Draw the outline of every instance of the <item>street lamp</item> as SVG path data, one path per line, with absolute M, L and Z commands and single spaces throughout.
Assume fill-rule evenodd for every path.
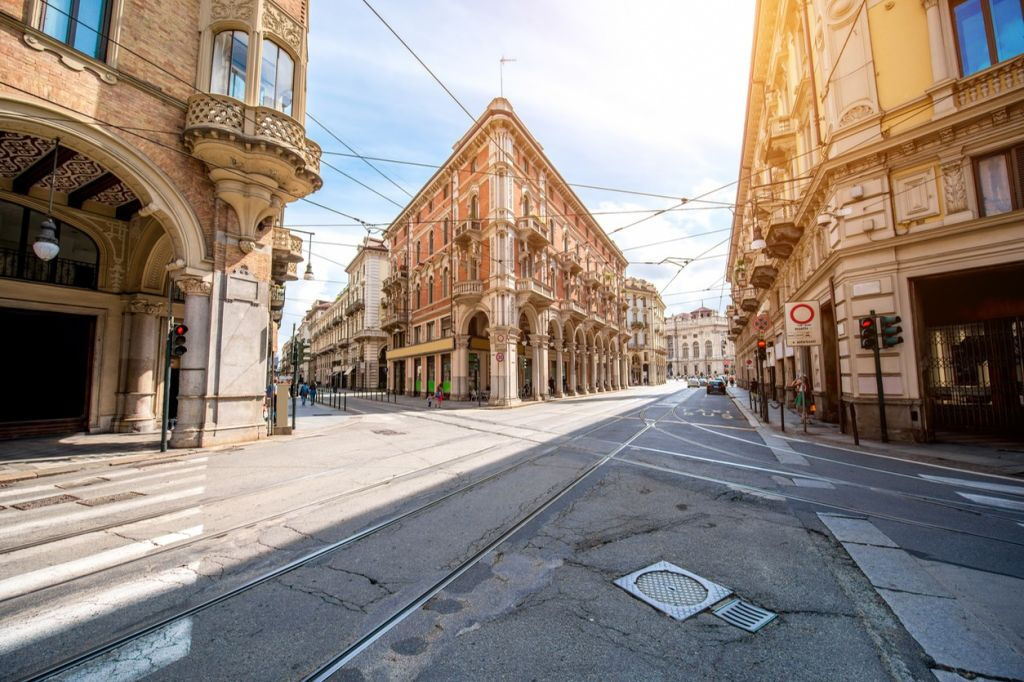
M 55 189 L 55 176 L 59 151 L 59 138 L 56 138 L 53 152 L 54 158 L 51 176 L 47 217 L 40 225 L 40 231 L 33 245 L 33 251 L 40 260 L 47 262 L 58 256 L 60 248 L 56 236 L 56 225 L 52 218 L 53 197 Z
M 307 265 L 303 277 L 304 280 L 309 281 L 313 280 L 314 276 L 311 264 L 311 253 L 312 237 L 310 236 L 308 246 L 307 261 Z
M 767 244 L 763 237 L 759 227 L 755 226 L 753 232 L 753 239 L 750 245 L 750 250 L 761 250 L 766 248 Z

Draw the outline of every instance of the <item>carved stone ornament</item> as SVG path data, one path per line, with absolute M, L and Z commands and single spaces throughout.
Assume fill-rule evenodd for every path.
M 34 34 L 26 33 L 22 37 L 26 45 L 33 49 L 40 51 L 49 51 L 56 55 L 65 67 L 78 72 L 85 70 L 90 71 L 102 81 L 108 84 L 116 84 L 118 79 L 114 72 L 105 66 L 84 57 L 80 57 L 78 53 L 58 42 L 40 38 Z
M 294 49 L 296 53 L 301 54 L 304 34 L 302 26 L 282 10 L 269 2 L 265 6 L 263 17 L 263 25 L 264 29 L 281 37 Z
M 250 239 L 240 239 L 238 243 L 239 248 L 243 253 L 247 254 L 252 252 L 255 248 L 255 242 Z
M 213 0 L 211 4 L 211 20 L 215 21 L 227 19 L 243 20 L 247 21 L 251 19 L 253 12 L 253 4 L 254 0 Z
M 860 104 L 852 107 L 844 113 L 839 122 L 839 126 L 845 126 L 867 117 L 874 113 L 871 107 L 864 104 Z
M 186 295 L 191 295 L 210 296 L 212 289 L 212 285 L 208 282 L 199 278 L 193 277 L 186 277 L 176 281 L 179 289 Z
M 942 165 L 943 181 L 943 186 L 947 213 L 956 213 L 968 209 L 966 183 L 961 162 L 955 161 Z
M 164 305 L 158 303 L 154 303 L 142 298 L 134 298 L 127 302 L 125 311 L 136 314 L 157 315 L 163 314 Z

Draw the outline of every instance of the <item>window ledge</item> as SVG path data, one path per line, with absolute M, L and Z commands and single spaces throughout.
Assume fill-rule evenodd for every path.
M 63 65 L 71 70 L 79 72 L 88 70 L 98 77 L 102 82 L 112 85 L 118 83 L 118 77 L 115 71 L 104 63 L 94 59 L 43 33 L 34 31 L 23 33 L 23 41 L 31 48 L 42 52 L 47 51 L 55 54 Z

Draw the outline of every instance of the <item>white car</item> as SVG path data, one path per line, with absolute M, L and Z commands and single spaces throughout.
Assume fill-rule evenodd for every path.
M 690 377 L 687 382 L 687 386 L 690 387 L 700 387 L 700 383 L 698 379 L 695 377 Z

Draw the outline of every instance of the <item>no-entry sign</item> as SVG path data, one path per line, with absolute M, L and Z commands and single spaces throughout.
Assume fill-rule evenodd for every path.
M 812 346 L 821 344 L 820 308 L 817 300 L 785 303 L 786 344 L 790 346 Z

